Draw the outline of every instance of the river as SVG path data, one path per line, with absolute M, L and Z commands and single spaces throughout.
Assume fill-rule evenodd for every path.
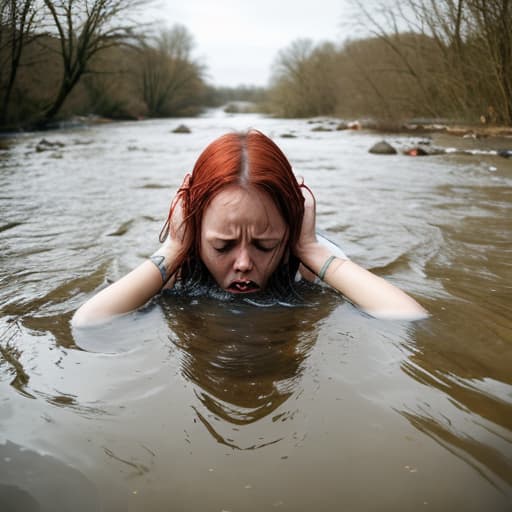
M 0 155 L 0 508 L 4 511 L 14 502 L 24 510 L 125 511 L 373 511 L 504 511 L 512 508 L 512 160 L 490 154 L 468 155 L 456 153 L 422 157 L 372 155 L 367 150 L 384 136 L 366 131 L 313 131 L 309 121 L 273 119 L 254 114 L 229 115 L 214 110 L 199 118 L 127 122 L 20 135 Z M 116 279 L 151 255 L 173 194 L 205 145 L 226 131 L 258 128 L 276 141 L 317 196 L 317 225 L 355 261 L 406 290 L 431 312 L 429 319 L 413 322 L 375 320 L 362 313 L 327 288 L 305 289 L 302 304 L 261 307 L 244 303 L 225 303 L 204 297 L 158 297 L 141 310 L 101 327 L 73 331 L 69 322 L 74 310 L 107 281 Z M 489 148 L 493 141 L 437 137 L 434 142 L 461 148 Z M 419 139 L 389 134 L 385 139 L 401 148 Z M 171 133 L 182 122 L 190 126 L 191 134 Z M 52 145 L 36 151 L 43 137 Z

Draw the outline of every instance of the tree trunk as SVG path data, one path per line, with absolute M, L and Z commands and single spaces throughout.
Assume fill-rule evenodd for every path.
M 38 128 L 45 128 L 48 124 L 57 114 L 61 108 L 66 99 L 80 79 L 82 73 L 77 73 L 70 78 L 72 79 L 67 79 L 64 77 L 58 94 L 52 105 L 45 111 L 40 119 L 37 123 Z

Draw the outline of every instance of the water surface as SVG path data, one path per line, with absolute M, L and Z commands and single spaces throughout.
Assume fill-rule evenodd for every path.
M 48 141 L 63 143 L 47 151 L 35 151 L 42 134 L 22 134 L 0 158 L 0 504 L 23 504 L 25 510 L 188 510 L 192 511 L 331 510 L 510 510 L 512 503 L 512 187 L 512 161 L 485 153 L 475 156 L 455 154 L 418 158 L 370 155 L 367 149 L 383 136 L 367 132 L 313 132 L 308 121 L 270 119 L 255 115 L 227 116 L 215 111 L 201 118 L 112 124 L 43 134 Z M 73 312 L 93 292 L 137 265 L 156 249 L 158 235 L 173 194 L 205 145 L 227 130 L 255 127 L 274 138 L 287 154 L 295 170 L 317 194 L 318 225 L 356 261 L 406 290 L 432 313 L 429 319 L 417 322 L 380 321 L 364 315 L 333 291 L 317 287 L 301 289 L 300 300 L 265 307 L 238 301 L 225 303 L 208 297 L 157 297 L 142 309 L 102 327 L 73 332 L 68 322 Z M 433 142 L 486 149 L 494 142 L 454 139 Z M 181 121 L 189 125 L 192 135 L 170 133 Z M 388 136 L 389 141 L 401 146 L 412 142 L 404 136 Z

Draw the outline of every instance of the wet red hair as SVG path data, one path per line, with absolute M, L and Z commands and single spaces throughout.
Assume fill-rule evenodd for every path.
M 192 241 L 190 247 L 186 247 L 178 259 L 175 270 L 189 268 L 191 263 L 200 260 L 200 234 L 204 212 L 212 200 L 221 190 L 230 185 L 236 185 L 246 188 L 253 187 L 269 195 L 277 207 L 289 229 L 288 245 L 290 257 L 299 238 L 304 212 L 304 198 L 301 191 L 301 186 L 294 175 L 289 161 L 277 145 L 260 131 L 251 130 L 246 133 L 229 133 L 220 137 L 207 146 L 197 160 L 191 175 L 178 191 L 171 205 L 167 220 L 160 234 L 160 242 L 164 241 L 168 234 L 175 208 L 180 202 L 183 206 L 183 216 L 187 233 Z M 299 267 L 297 262 L 291 267 Z M 298 268 L 293 268 L 294 273 Z

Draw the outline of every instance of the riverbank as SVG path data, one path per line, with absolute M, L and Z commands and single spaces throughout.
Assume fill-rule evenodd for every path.
M 512 138 L 512 127 L 503 125 L 466 124 L 448 120 L 437 121 L 435 120 L 415 120 L 399 123 L 377 120 L 367 119 L 348 121 L 340 120 L 338 121 L 330 119 L 326 122 L 331 126 L 325 126 L 326 119 L 316 118 L 308 120 L 308 123 L 315 124 L 313 131 L 329 131 L 334 129 L 338 131 L 345 130 L 371 130 L 384 133 L 420 135 L 431 134 L 445 134 L 459 137 L 479 139 L 494 138 L 503 138 L 508 139 Z
M 446 148 L 452 147 L 455 145 L 462 150 L 487 150 L 500 152 L 512 150 L 512 127 L 505 126 L 485 125 L 436 125 L 423 127 L 424 133 L 428 135 L 434 145 Z M 418 133 L 418 128 L 407 124 L 403 133 L 414 135 Z
M 312 132 L 353 131 L 358 131 L 374 133 L 382 136 L 383 141 L 394 147 L 382 147 L 371 152 L 379 154 L 405 153 L 411 156 L 425 156 L 452 152 L 468 153 L 491 152 L 509 159 L 512 155 L 512 127 L 507 126 L 489 125 L 456 124 L 446 120 L 441 121 L 423 120 L 400 123 L 392 123 L 368 119 L 348 121 L 330 118 L 315 118 L 307 120 Z M 293 134 L 283 134 L 284 137 L 293 137 Z
M 448 120 L 414 120 L 402 123 L 395 123 L 366 119 L 348 121 L 332 117 L 319 117 L 317 118 L 288 120 L 290 124 L 301 121 L 310 126 L 310 132 L 358 131 L 376 133 L 394 146 L 397 152 L 404 153 L 411 149 L 410 156 L 432 155 L 448 152 L 492 152 L 508 158 L 512 155 L 512 126 L 456 124 Z M 91 115 L 87 116 L 77 116 L 54 123 L 43 130 L 30 130 L 19 132 L 0 133 L 0 152 L 9 149 L 13 139 L 22 134 L 35 133 L 57 133 L 72 129 L 86 128 L 98 125 L 114 125 L 128 121 Z M 188 126 L 183 124 L 185 118 L 168 118 L 176 124 L 175 131 L 182 133 L 194 133 Z M 295 138 L 300 136 L 294 129 L 280 134 L 281 138 Z M 39 152 L 51 148 L 44 137 L 37 146 Z M 228 112 L 227 117 L 237 117 L 245 114 Z M 222 112 L 226 116 L 225 107 L 210 110 Z M 135 119 L 128 122 L 149 121 L 151 119 Z M 186 122 L 190 123 L 195 118 L 187 118 Z M 398 137 L 399 143 L 392 142 Z

